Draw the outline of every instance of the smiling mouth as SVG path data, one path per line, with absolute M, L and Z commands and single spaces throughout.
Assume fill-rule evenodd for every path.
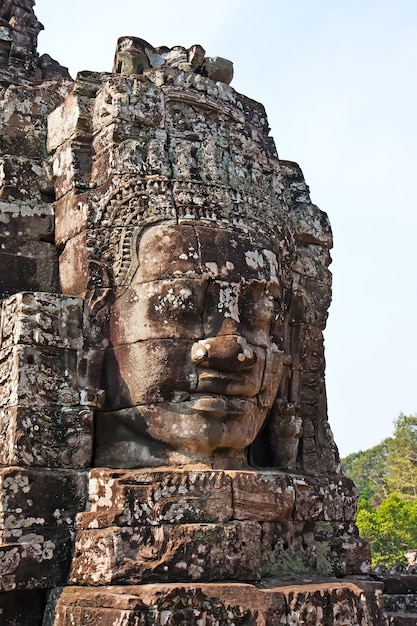
M 260 384 L 251 376 L 240 374 L 235 374 L 230 373 L 224 374 L 216 372 L 201 372 L 198 377 L 197 393 L 221 395 L 232 397 L 241 396 L 245 398 L 249 398 L 254 397 L 259 392 Z
M 192 393 L 188 402 L 191 408 L 199 413 L 210 415 L 210 416 L 220 418 L 233 415 L 234 416 L 241 415 L 243 416 L 253 411 L 254 403 L 246 398 L 230 397 L 220 395 L 193 394 Z

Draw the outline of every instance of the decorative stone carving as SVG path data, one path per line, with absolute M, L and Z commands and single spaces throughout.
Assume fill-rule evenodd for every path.
M 50 149 L 55 150 L 54 162 L 59 196 L 57 223 L 59 240 L 66 243 L 61 259 L 61 284 L 67 292 L 110 301 L 108 337 L 112 345 L 106 364 L 107 380 L 121 381 L 108 386 L 108 408 L 120 424 L 116 437 L 109 410 L 97 419 L 97 463 L 118 466 L 117 455 L 123 455 L 125 467 L 187 461 L 172 439 L 155 448 L 153 462 L 139 429 L 156 427 L 152 439 L 162 442 L 157 426 L 168 393 L 177 392 L 174 403 L 185 402 L 183 413 L 190 410 L 191 395 L 198 393 L 195 367 L 202 369 L 204 362 L 192 364 L 186 354 L 177 361 L 187 368 L 173 372 L 172 380 L 180 382 L 178 389 L 165 387 L 172 374 L 165 370 L 164 392 L 156 379 L 163 359 L 173 362 L 166 351 L 170 345 L 189 354 L 191 346 L 221 328 L 221 317 L 231 316 L 230 303 L 251 309 L 244 297 L 259 301 L 260 284 L 251 296 L 249 287 L 237 287 L 243 281 L 270 281 L 265 294 L 274 304 L 273 353 L 258 335 L 255 339 L 258 368 L 262 362 L 262 350 L 267 349 L 275 377 L 263 377 L 270 398 L 265 407 L 267 411 L 280 388 L 281 413 L 287 403 L 307 412 L 309 403 L 324 402 L 321 397 L 307 395 L 309 377 L 322 378 L 324 361 L 318 358 L 306 364 L 312 371 L 304 377 L 305 403 L 301 403 L 303 362 L 310 334 L 321 332 L 328 301 L 310 302 L 303 282 L 298 282 L 290 305 L 292 280 L 307 273 L 294 263 L 294 235 L 284 224 L 282 179 L 274 152 L 267 154 L 260 139 L 266 126 L 262 111 L 251 103 L 251 126 L 259 129 L 251 140 L 234 92 L 228 92 L 226 109 L 219 108 L 215 100 L 226 101 L 226 92 L 206 79 L 191 74 L 186 102 L 175 84 L 183 72 L 162 66 L 144 71 L 148 80 L 84 75 L 65 104 L 50 119 Z M 302 415 L 292 415 L 293 425 L 280 418 L 278 441 L 287 441 L 288 451 L 279 459 L 273 449 L 268 453 L 277 465 L 297 467 L 300 433 L 309 437 L 309 429 L 301 426 Z M 305 245 L 324 249 L 316 261 L 322 276 L 326 277 L 330 241 L 326 221 L 319 211 L 323 235 L 316 231 Z M 134 381 L 133 360 L 147 359 L 150 353 L 157 354 L 153 376 Z M 166 155 L 148 171 L 146 151 L 168 137 L 178 138 L 161 152 Z M 333 451 L 325 460 L 329 472 L 338 468 L 335 447 L 324 427 L 323 450 Z M 77 148 L 77 132 L 87 146 L 86 131 L 93 132 L 98 122 L 94 137 L 96 158 Z M 71 168 L 82 169 L 75 178 L 96 191 L 73 195 Z M 133 124 L 138 115 L 147 129 L 147 139 L 132 142 Z M 101 134 L 108 139 L 108 129 L 113 132 L 118 124 L 117 157 L 112 155 L 114 146 L 99 139 Z M 245 176 L 237 177 L 236 163 L 242 171 L 250 167 L 256 186 Z M 195 442 L 196 434 L 191 431 L 182 438 L 190 461 L 188 439 Z M 245 161 L 262 164 L 263 174 L 261 179 Z M 197 312 L 202 305 L 208 318 L 201 330 Z M 134 109 L 123 96 L 129 88 L 137 101 Z M 207 166 L 212 171 L 210 184 L 200 180 Z M 118 118 L 109 104 L 102 110 L 110 95 L 117 104 Z M 217 307 L 220 300 L 225 303 L 213 318 L 210 307 Z M 206 448 L 199 461 L 207 462 L 212 450 Z M 244 451 L 255 436 L 248 437 L 238 450 Z M 302 199 L 311 215 L 313 210 L 305 193 Z M 109 165 L 122 162 L 123 175 Z M 214 167 L 222 153 L 224 168 Z M 202 130 L 194 132 L 196 114 Z M 222 124 L 227 118 L 230 125 L 227 135 Z M 191 290 L 187 305 L 181 294 Z M 279 377 L 278 352 L 284 369 Z M 266 321 L 264 329 L 264 338 L 271 335 Z M 74 105 L 80 113 L 78 118 L 71 113 Z M 67 177 L 68 183 L 60 182 L 60 173 Z M 181 323 L 186 327 L 184 337 L 180 332 Z M 59 163 L 66 161 L 69 167 L 63 169 Z M 240 132 L 231 131 L 237 122 Z M 222 180 L 212 172 L 222 172 Z M 303 304 L 295 310 L 297 299 Z M 231 337 L 235 331 L 222 332 Z M 306 231 L 308 218 L 303 217 Z
M 214 81 L 229 84 L 233 77 L 233 65 L 231 61 L 218 57 L 205 57 L 205 51 L 200 45 L 194 45 L 187 50 L 181 46 L 175 46 L 170 49 L 166 47 L 155 48 L 145 40 L 135 37 L 121 37 L 118 41 L 113 67 L 113 72 L 127 75 L 134 74 L 143 74 L 149 69 L 163 66 L 176 68 L 184 72 L 194 72 L 200 75 L 207 76 Z
M 10 626 L 170 625 L 332 624 L 359 623 L 368 626 L 384 624 L 379 588 L 363 577 L 369 566 L 369 547 L 359 538 L 355 522 L 356 493 L 351 482 L 340 474 L 338 455 L 327 419 L 324 374 L 323 333 L 331 294 L 330 251 L 332 240 L 328 217 L 312 204 L 299 166 L 278 159 L 263 107 L 231 89 L 232 63 L 218 57 L 207 58 L 202 46 L 158 48 L 135 36 L 119 39 L 112 73 L 81 72 L 75 81 L 48 55 L 38 58 L 35 40 L 40 29 L 30 0 L 8 0 L 0 6 L 0 614 Z M 358 576 L 353 582 L 331 580 L 331 576 Z

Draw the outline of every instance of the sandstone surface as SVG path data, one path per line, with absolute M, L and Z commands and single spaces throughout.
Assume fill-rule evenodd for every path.
M 313 204 L 299 165 L 279 159 L 263 106 L 232 89 L 233 63 L 220 57 L 207 57 L 201 45 L 156 48 L 136 35 L 118 39 L 112 72 L 83 71 L 73 80 L 58 62 L 37 52 L 38 23 L 31 0 L 3 0 L 0 11 L 0 622 L 13 626 L 163 626 L 181 624 L 200 626 L 347 625 L 376 626 L 387 624 L 381 598 L 383 584 L 366 576 L 370 566 L 369 546 L 359 538 L 355 522 L 357 496 L 353 484 L 343 476 L 327 415 L 323 332 L 331 297 L 330 253 L 332 237 L 328 216 Z

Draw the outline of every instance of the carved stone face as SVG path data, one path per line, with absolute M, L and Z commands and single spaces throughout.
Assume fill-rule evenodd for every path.
M 242 462 L 247 448 L 256 437 L 275 398 L 281 377 L 283 355 L 274 341 L 273 333 L 280 304 L 279 260 L 273 251 L 252 243 L 249 237 L 230 230 L 210 226 L 166 224 L 149 228 L 138 241 L 138 267 L 129 285 L 118 289 L 111 313 L 109 349 L 105 377 L 109 412 L 97 418 L 98 446 L 96 463 L 131 467 L 175 463 L 212 463 L 216 457 L 219 466 Z

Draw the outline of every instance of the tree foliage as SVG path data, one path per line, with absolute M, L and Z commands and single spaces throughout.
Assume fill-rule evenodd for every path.
M 389 439 L 386 439 L 379 444 L 367 450 L 354 453 L 342 459 L 343 472 L 353 480 L 359 492 L 360 497 L 370 501 L 373 506 L 379 506 L 389 493 L 386 479 L 388 471 L 387 464 L 387 459 L 389 452 Z
M 361 536 L 370 542 L 373 564 L 391 565 L 397 562 L 406 563 L 404 553 L 411 548 L 417 548 L 417 415 L 411 416 L 400 414 L 394 423 L 394 434 L 370 449 L 352 454 L 342 459 L 342 466 L 345 474 L 355 482 L 360 496 L 357 523 Z
M 360 502 L 357 519 L 357 524 L 362 536 L 369 541 L 374 565 L 380 564 L 388 566 L 401 562 L 405 562 L 404 554 L 409 548 L 417 546 L 417 499 L 405 499 L 396 493 L 391 493 L 378 508 L 374 509 L 368 506 L 367 500 Z
M 401 414 L 395 422 L 395 431 L 389 447 L 387 477 L 387 485 L 390 492 L 396 491 L 404 496 L 417 497 L 417 416 L 408 416 Z

